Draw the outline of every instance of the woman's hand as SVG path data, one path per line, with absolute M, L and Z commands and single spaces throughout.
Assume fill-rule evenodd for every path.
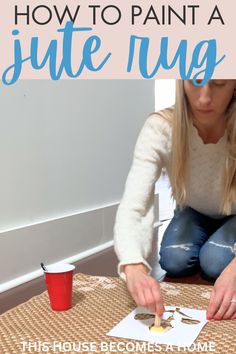
M 214 318 L 215 320 L 228 319 L 236 319 L 236 259 L 234 259 L 225 269 L 218 278 L 215 283 L 211 296 L 207 310 L 207 319 L 210 319 Z
M 137 305 L 146 308 L 151 312 L 158 315 L 160 317 L 163 315 L 164 309 L 159 283 L 153 278 L 147 274 L 147 267 L 143 264 L 130 264 L 125 266 L 124 267 L 124 271 L 126 275 L 127 285 L 128 290 L 133 298 Z

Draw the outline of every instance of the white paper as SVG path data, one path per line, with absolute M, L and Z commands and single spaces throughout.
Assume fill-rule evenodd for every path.
M 146 341 L 161 344 L 181 346 L 191 346 L 199 334 L 202 329 L 208 321 L 206 319 L 206 311 L 173 306 L 165 306 L 166 311 L 163 316 L 163 319 L 166 320 L 172 316 L 175 318 L 170 321 L 172 328 L 166 332 L 162 333 L 151 333 L 149 327 L 154 324 L 154 317 L 143 320 L 135 319 L 135 314 L 151 314 L 145 309 L 141 308 L 137 308 L 133 311 L 114 327 L 107 335 L 116 337 Z M 182 322 L 182 319 L 187 319 L 187 317 L 200 322 L 196 324 L 187 324 Z M 180 311 L 176 311 L 177 308 Z

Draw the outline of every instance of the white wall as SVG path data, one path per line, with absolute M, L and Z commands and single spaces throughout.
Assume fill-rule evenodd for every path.
M 134 145 L 139 131 L 148 114 L 154 110 L 154 81 L 136 80 L 123 81 L 119 80 L 65 80 L 57 82 L 30 80 L 19 82 L 11 87 L 2 87 L 0 94 L 1 109 L 0 150 L 1 171 L 0 178 L 0 283 L 9 281 L 26 273 L 35 271 L 38 267 L 40 259 L 50 262 L 59 260 L 100 245 L 112 238 L 112 225 L 107 226 L 105 218 L 109 218 L 109 213 L 114 213 L 114 208 L 110 211 L 102 207 L 119 202 L 131 161 Z M 93 209 L 95 214 L 83 213 Z M 79 218 L 70 217 L 82 214 Z M 64 215 L 69 219 L 62 219 Z
M 15 86 L 2 88 L 0 94 L 1 110 L 0 149 L 1 172 L 0 195 L 0 231 L 84 210 L 94 208 L 115 202 L 120 198 L 123 188 L 124 180 L 128 170 L 136 137 L 148 113 L 154 110 L 154 81 L 126 81 L 92 80 L 72 81 L 66 80 L 58 82 L 36 81 L 21 81 Z
M 160 178 L 156 184 L 155 192 L 159 194 L 159 220 L 165 220 L 170 219 L 173 215 L 175 205 L 171 196 L 171 192 L 169 179 L 167 175 L 162 174 Z M 155 110 L 158 111 L 171 106 L 175 104 L 175 88 L 176 80 L 172 79 L 164 80 L 155 80 Z
M 174 79 L 161 79 L 155 81 L 155 110 L 158 111 L 171 106 L 175 104 L 176 80 Z

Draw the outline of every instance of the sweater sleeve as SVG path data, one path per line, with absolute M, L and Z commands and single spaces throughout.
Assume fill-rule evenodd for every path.
M 114 229 L 115 250 L 119 260 L 118 273 L 125 280 L 125 275 L 122 271 L 123 265 L 135 263 L 144 263 L 150 271 L 151 268 L 146 259 L 151 249 L 153 232 L 154 214 L 154 195 L 155 183 L 160 175 L 166 159 L 167 149 L 170 133 L 170 128 L 168 123 L 162 117 L 153 114 L 146 121 L 139 135 L 135 148 L 132 165 L 126 181 L 124 194 L 118 209 Z

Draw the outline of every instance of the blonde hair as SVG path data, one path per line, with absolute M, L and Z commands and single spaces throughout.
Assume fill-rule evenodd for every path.
M 236 202 L 236 99 L 232 98 L 230 105 L 228 109 L 227 136 L 228 152 L 225 163 L 224 175 L 223 182 L 224 182 L 223 191 L 222 203 L 221 210 L 223 214 L 229 215 L 232 210 L 232 204 Z
M 188 181 L 189 148 L 189 130 L 190 120 L 187 101 L 184 90 L 184 85 L 183 80 L 176 80 L 176 101 L 174 107 L 158 112 L 161 116 L 169 121 L 172 126 L 172 143 L 171 168 L 171 175 L 170 180 L 172 188 L 172 194 L 178 206 L 183 208 L 186 204 L 186 188 Z M 222 204 L 221 202 L 219 213 L 230 215 L 232 208 L 232 203 L 236 203 L 236 99 L 232 99 L 227 110 L 227 135 L 228 155 L 227 153 L 224 169 L 222 183 L 224 183 L 223 187 Z

